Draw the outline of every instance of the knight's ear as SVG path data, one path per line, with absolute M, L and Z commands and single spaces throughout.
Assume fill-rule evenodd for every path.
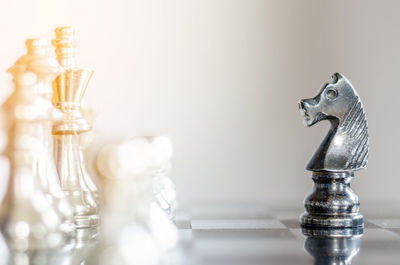
M 343 79 L 343 75 L 339 73 L 334 73 L 332 76 L 333 82 L 336 83 L 340 80 Z

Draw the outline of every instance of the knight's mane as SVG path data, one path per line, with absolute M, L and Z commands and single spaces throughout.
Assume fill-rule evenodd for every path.
M 357 97 L 349 111 L 346 114 L 343 120 L 339 126 L 341 127 L 343 132 L 349 135 L 349 136 L 356 144 L 354 147 L 354 152 L 352 156 L 348 161 L 346 167 L 349 169 L 364 167 L 366 166 L 368 159 L 369 142 L 367 121 L 365 115 L 362 104 L 358 96 Z

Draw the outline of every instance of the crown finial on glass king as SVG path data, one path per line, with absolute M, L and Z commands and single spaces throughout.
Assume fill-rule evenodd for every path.
M 53 104 L 64 113 L 64 118 L 53 125 L 54 147 L 54 154 L 58 171 L 61 181 L 61 185 L 68 199 L 74 210 L 74 215 L 75 223 L 78 228 L 96 226 L 99 220 L 97 200 L 97 190 L 86 171 L 80 135 L 91 130 L 91 126 L 84 118 L 81 112 L 81 101 L 93 72 L 92 70 L 75 66 L 75 51 L 76 43 L 74 31 L 71 27 L 61 27 L 55 29 L 56 37 L 52 42 L 58 61 L 65 71 L 58 76 L 53 84 Z
M 52 41 L 58 61 L 65 70 L 65 72 L 56 79 L 53 85 L 54 89 L 53 94 L 53 102 L 56 107 L 63 111 L 65 115 L 63 120 L 53 126 L 53 131 L 59 133 L 68 132 L 83 133 L 91 130 L 91 126 L 84 118 L 81 111 L 81 102 L 89 82 L 93 73 L 93 70 L 75 66 L 75 53 L 76 43 L 74 31 L 71 27 L 61 27 L 55 29 L 56 38 Z
M 327 135 L 308 163 L 306 169 L 313 172 L 312 178 L 315 183 L 313 191 L 305 198 L 305 207 L 307 212 L 300 217 L 301 224 L 306 227 L 353 228 L 363 228 L 363 217 L 359 212 L 360 203 L 357 196 L 350 187 L 350 183 L 354 175 L 354 171 L 365 168 L 368 161 L 369 143 L 368 128 L 362 102 L 356 91 L 347 78 L 337 72 L 333 77 L 333 82 L 325 84 L 314 98 L 304 99 L 299 102 L 300 111 L 305 117 L 304 124 L 309 127 L 323 120 L 330 121 L 331 127 Z
M 55 29 L 55 33 L 56 37 L 52 42 L 52 43 L 56 50 L 55 51 L 57 59 L 62 67 L 66 69 L 75 68 L 75 51 L 77 44 L 75 37 L 75 30 L 71 27 L 66 26 L 64 27 L 59 27 Z

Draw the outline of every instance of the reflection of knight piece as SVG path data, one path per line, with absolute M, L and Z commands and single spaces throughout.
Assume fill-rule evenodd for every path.
M 303 233 L 307 236 L 304 245 L 305 250 L 314 258 L 314 265 L 333 265 L 340 264 L 347 265 L 351 264 L 352 260 L 358 253 L 360 249 L 362 233 L 362 229 L 357 230 L 347 229 L 346 231 L 338 229 L 328 230 L 321 230 L 317 233 L 316 230 L 308 231 L 303 229 Z
M 21 57 L 17 62 L 16 67 L 25 67 L 37 75 L 37 83 L 35 87 L 36 93 L 44 98 L 47 102 L 48 116 L 41 120 L 41 134 L 39 135 L 43 146 L 42 153 L 38 158 L 37 164 L 39 177 L 43 188 L 49 200 L 55 205 L 57 210 L 62 218 L 63 222 L 61 228 L 67 234 L 73 235 L 75 228 L 72 222 L 72 209 L 65 197 L 64 193 L 61 188 L 59 179 L 52 154 L 52 137 L 51 133 L 53 120 L 57 119 L 62 117 L 62 113 L 51 104 L 52 90 L 51 84 L 55 78 L 62 70 L 55 58 L 48 53 L 49 46 L 47 39 L 31 39 L 26 42 L 27 54 Z
M 359 212 L 360 203 L 357 196 L 350 187 L 350 183 L 354 175 L 354 171 L 365 168 L 367 164 L 369 144 L 367 124 L 362 103 L 356 91 L 347 79 L 337 72 L 333 77 L 333 82 L 324 85 L 316 97 L 299 101 L 299 107 L 305 118 L 305 126 L 311 126 L 322 120 L 329 120 L 331 124 L 331 129 L 307 165 L 307 169 L 313 172 L 312 178 L 315 183 L 313 190 L 305 199 L 306 212 L 300 218 L 301 226 L 318 227 L 334 227 L 338 228 L 363 226 L 363 217 Z
M 74 56 L 76 44 L 73 29 L 69 27 L 62 27 L 55 30 L 56 37 L 53 41 L 57 58 L 59 62 L 64 68 L 65 72 L 58 76 L 53 84 L 54 89 L 53 98 L 53 104 L 64 113 L 63 119 L 53 124 L 54 145 L 54 152 L 57 168 L 61 181 L 61 185 L 69 201 L 73 208 L 75 223 L 78 228 L 96 226 L 99 220 L 97 196 L 97 189 L 93 182 L 86 171 L 84 157 L 82 150 L 81 139 L 82 134 L 91 130 L 91 127 L 83 117 L 80 108 L 80 104 L 93 71 L 89 69 L 75 67 L 75 56 Z
M 11 252 L 26 253 L 32 253 L 37 251 L 60 246 L 65 240 L 64 233 L 60 228 L 62 219 L 47 198 L 40 181 L 37 166 L 38 157 L 42 154 L 43 146 L 40 139 L 42 120 L 48 118 L 48 101 L 36 94 L 35 87 L 37 79 L 35 74 L 27 71 L 21 72 L 19 67 L 9 69 L 13 75 L 16 88 L 12 95 L 8 98 L 3 107 L 3 111 L 7 114 L 9 122 L 8 127 L 9 142 L 5 153 L 10 161 L 10 178 L 8 190 L 2 206 L 2 230 L 5 236 Z

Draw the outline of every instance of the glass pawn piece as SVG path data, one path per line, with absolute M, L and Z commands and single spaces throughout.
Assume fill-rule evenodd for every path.
M 30 39 L 26 41 L 27 54 L 23 56 L 19 59 L 14 67 L 22 69 L 25 67 L 37 75 L 37 81 L 35 87 L 36 94 L 43 97 L 46 101 L 47 112 L 45 112 L 47 116 L 40 120 L 40 138 L 42 146 L 42 153 L 38 158 L 37 165 L 38 173 L 42 188 L 45 192 L 48 199 L 55 207 L 62 219 L 61 229 L 71 238 L 75 232 L 75 228 L 73 221 L 72 209 L 65 197 L 64 193 L 61 188 L 60 181 L 55 166 L 54 159 L 52 155 L 52 124 L 54 120 L 62 118 L 62 113 L 51 104 L 52 92 L 52 82 L 63 70 L 60 66 L 55 58 L 49 51 L 51 47 L 47 39 L 39 38 L 41 39 Z
M 79 228 L 92 227 L 97 226 L 99 222 L 98 207 L 98 194 L 97 189 L 87 172 L 85 166 L 85 161 L 82 149 L 82 138 L 83 134 L 91 130 L 91 126 L 84 118 L 81 111 L 81 102 L 89 81 L 93 73 L 90 69 L 76 67 L 75 62 L 75 53 L 76 43 L 73 29 L 69 27 L 61 27 L 55 29 L 56 38 L 52 41 L 58 62 L 66 70 L 58 76 L 53 83 L 53 104 L 64 114 L 63 118 L 53 124 L 54 150 L 57 171 L 60 177 L 61 186 L 69 202 L 73 208 L 75 225 Z
M 113 192 L 105 194 L 105 198 L 109 201 L 118 200 L 125 192 L 125 198 L 116 203 L 118 210 L 122 211 L 122 216 L 131 216 L 126 214 L 136 208 L 134 215 L 136 216 L 135 221 L 140 220 L 149 231 L 154 239 L 155 244 L 162 253 L 173 248 L 177 241 L 177 229 L 167 214 L 159 205 L 158 199 L 154 196 L 155 192 L 164 191 L 155 179 L 155 171 L 159 171 L 159 163 L 169 162 L 172 152 L 172 146 L 168 138 L 160 137 L 158 141 L 156 137 L 134 137 L 134 138 L 117 146 L 116 148 L 107 149 L 99 154 L 97 165 L 100 173 L 109 178 L 122 179 L 119 183 L 123 183 L 119 188 L 117 193 Z M 124 201 L 130 202 L 126 206 L 132 210 L 123 210 Z M 157 185 L 161 190 L 154 190 Z M 172 201 L 162 199 L 170 203 Z M 113 215 L 119 215 L 114 211 Z M 111 193 L 111 197 L 106 195 Z
M 47 117 L 47 102 L 34 91 L 37 80 L 35 73 L 24 71 L 20 64 L 8 70 L 14 75 L 15 90 L 3 105 L 4 116 L 7 120 L 7 130 L 9 141 L 4 154 L 10 159 L 10 177 L 8 190 L 1 208 L 1 228 L 12 253 L 31 253 L 50 248 L 56 248 L 65 242 L 64 232 L 60 228 L 62 220 L 47 198 L 39 177 L 37 164 L 38 158 L 42 153 L 42 144 L 40 139 L 41 127 L 41 121 Z
M 97 246 L 90 258 L 88 264 L 92 265 L 101 263 L 126 265 L 131 264 L 159 264 L 160 258 L 163 253 L 149 225 L 150 212 L 152 207 L 153 200 L 152 183 L 151 176 L 148 169 L 150 164 L 147 139 L 141 138 L 136 138 L 133 142 L 103 146 L 97 157 L 96 162 L 98 171 L 103 177 L 103 193 L 104 203 L 102 209 L 102 236 L 100 242 Z

